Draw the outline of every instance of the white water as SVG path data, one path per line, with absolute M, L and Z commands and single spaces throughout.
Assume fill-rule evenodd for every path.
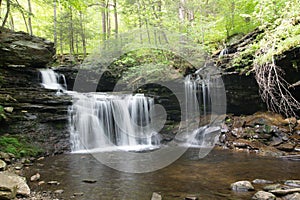
M 55 72 L 51 69 L 40 69 L 41 76 L 42 82 L 43 83 L 41 83 L 44 88 L 49 89 L 65 91 L 67 88 L 65 76 L 63 74 L 59 74 Z M 60 84 L 61 83 L 63 84 Z
M 73 105 L 69 108 L 70 134 L 71 148 L 72 152 L 80 153 L 106 151 L 122 150 L 131 151 L 150 150 L 158 148 L 160 144 L 160 136 L 151 126 L 151 117 L 155 114 L 149 112 L 154 105 L 154 100 L 141 94 L 131 95 L 109 95 L 102 93 L 86 93 L 68 92 L 64 75 L 59 74 L 50 69 L 40 69 L 42 80 L 42 86 L 48 89 L 53 89 L 66 92 L 73 96 Z M 211 105 L 211 90 L 210 88 L 213 83 L 209 76 L 203 77 L 195 75 L 188 75 L 185 80 L 185 92 L 187 119 L 192 121 L 200 114 L 204 119 L 210 113 Z M 187 142 L 190 146 L 206 147 L 211 145 L 213 140 L 212 136 L 218 131 L 215 127 L 204 126 L 194 130 L 187 130 L 193 136 Z
M 159 145 L 159 141 L 157 140 L 158 134 L 150 127 L 151 121 L 150 108 L 153 107 L 154 103 L 153 99 L 144 96 L 140 94 L 134 95 L 110 95 L 98 93 L 90 93 L 86 94 L 74 93 L 73 96 L 74 99 L 73 104 L 69 112 L 70 119 L 72 151 L 78 153 L 87 151 L 91 152 L 96 151 L 127 150 L 133 150 L 134 151 L 146 149 L 152 149 Z
M 211 114 L 211 105 L 212 89 L 216 84 L 212 78 L 208 75 L 204 77 L 200 77 L 202 76 L 196 74 L 192 75 L 188 75 L 185 80 L 185 97 L 187 101 L 186 110 L 189 119 L 193 120 L 193 115 L 200 115 L 202 119 L 207 119 L 208 115 Z M 215 144 L 216 137 L 220 130 L 220 127 L 210 127 L 209 125 L 205 125 L 195 130 L 189 130 L 193 136 L 187 141 L 189 145 L 199 147 L 210 147 Z

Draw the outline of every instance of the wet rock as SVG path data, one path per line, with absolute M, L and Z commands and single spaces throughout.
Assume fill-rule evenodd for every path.
M 44 158 L 46 157 L 41 157 L 36 160 L 38 161 L 44 160 Z
M 38 184 L 39 186 L 46 183 L 44 182 L 46 181 L 39 181 Z
M 240 138 L 244 136 L 243 129 L 244 128 L 239 127 L 241 128 L 235 128 L 231 131 L 232 135 L 233 135 L 238 138 Z
M 12 182 L 17 185 L 17 194 L 23 196 L 28 197 L 30 194 L 30 189 L 26 182 L 26 178 L 25 177 L 21 177 L 15 174 L 7 172 L 4 172 L 0 173 L 0 180 L 9 181 L 7 182 Z
M 7 165 L 5 161 L 4 163 L 4 161 L 0 159 L 0 171 L 2 171 L 6 170 Z
M 272 184 L 273 182 L 273 181 L 262 179 L 256 179 L 252 181 L 252 183 L 257 184 Z
M 300 193 L 295 193 L 287 195 L 282 198 L 284 200 L 300 200 Z
M 85 194 L 82 192 L 78 192 L 73 194 L 75 196 L 83 196 Z
M 57 190 L 55 190 L 54 193 L 57 194 L 61 194 L 65 191 L 61 189 Z
M 162 200 L 162 196 L 159 194 L 155 192 L 153 192 L 151 199 L 152 200 Z
M 194 196 L 189 196 L 185 197 L 185 200 L 198 200 L 198 197 Z
M 275 146 L 280 145 L 283 141 L 281 137 L 277 137 L 273 136 L 272 139 L 271 143 L 270 144 L 271 146 Z
M 4 110 L 9 113 L 12 113 L 14 109 L 13 107 L 4 107 Z
M 297 193 L 297 192 L 299 193 L 300 192 L 300 188 L 293 188 L 289 189 L 281 189 L 271 190 L 270 192 L 276 195 L 285 195 L 293 193 Z
M 286 180 L 284 184 L 289 186 L 296 187 L 300 187 L 300 180 L 287 180 L 287 182 Z
M 15 170 L 21 170 L 23 166 L 15 166 Z
M 57 185 L 61 184 L 57 181 L 50 181 L 48 182 L 47 183 L 47 184 L 52 185 Z
M 256 192 L 252 198 L 254 200 L 275 200 L 276 198 L 277 197 L 273 194 L 268 192 L 262 191 L 258 191 L 257 194 Z
M 98 180 L 90 179 L 86 179 L 82 180 L 82 182 L 89 183 L 96 183 L 97 181 Z
M 36 175 L 31 176 L 30 181 L 34 182 L 32 181 L 38 181 L 40 178 L 40 174 L 38 173 L 34 174 Z
M 254 190 L 254 188 L 250 182 L 248 181 L 240 181 L 236 182 L 232 184 L 230 185 L 232 186 L 230 186 L 233 191 L 239 192 L 243 192 L 247 191 Z
M 283 151 L 288 151 L 289 152 L 294 150 L 295 145 L 290 143 L 283 143 L 285 144 L 281 144 L 278 146 L 276 148 Z
M 281 184 L 270 184 L 272 185 L 268 185 L 263 188 L 266 192 L 267 191 L 276 190 L 281 188 Z

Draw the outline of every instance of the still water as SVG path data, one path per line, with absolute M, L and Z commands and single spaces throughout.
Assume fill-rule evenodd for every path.
M 119 172 L 100 163 L 91 156 L 87 154 L 67 154 L 50 157 L 36 163 L 27 173 L 28 177 L 38 172 L 41 174 L 41 180 L 46 182 L 55 180 L 60 182 L 60 185 L 50 185 L 44 184 L 39 186 L 35 183 L 30 183 L 33 190 L 38 191 L 63 189 L 64 193 L 56 196 L 60 199 L 71 199 L 74 193 L 83 193 L 83 196 L 75 197 L 75 199 L 94 200 L 150 200 L 153 192 L 157 192 L 161 194 L 164 200 L 169 200 L 184 199 L 184 197 L 191 195 L 196 196 L 200 199 L 250 199 L 254 192 L 234 193 L 229 188 L 230 184 L 236 181 L 241 180 L 267 179 L 277 182 L 281 182 L 288 179 L 300 179 L 300 162 L 258 156 L 253 154 L 242 153 L 238 153 L 227 150 L 212 150 L 209 155 L 200 160 L 196 157 L 198 150 L 194 148 L 187 151 L 182 157 L 172 164 L 165 168 L 154 172 L 142 174 L 135 174 Z M 98 181 L 95 183 L 86 183 L 82 181 L 85 179 L 92 179 Z M 256 191 L 264 186 L 262 185 L 254 185 Z

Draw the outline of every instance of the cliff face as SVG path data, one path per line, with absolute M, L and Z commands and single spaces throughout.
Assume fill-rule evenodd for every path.
M 52 61 L 52 57 L 55 53 L 53 43 L 37 37 L 34 37 L 22 32 L 13 32 L 3 29 L 0 35 L 0 103 L 4 108 L 8 108 L 5 114 L 8 119 L 0 121 L 0 135 L 9 134 L 20 134 L 26 137 L 34 144 L 44 149 L 45 154 L 59 153 L 68 150 L 69 146 L 68 115 L 68 107 L 71 103 L 70 97 L 63 95 L 56 95 L 56 91 L 44 89 L 40 84 L 40 74 L 37 67 L 42 68 L 47 64 Z
M 0 66 L 15 65 L 27 66 L 32 67 L 42 67 L 52 61 L 52 58 L 55 54 L 54 44 L 51 42 L 39 37 L 31 36 L 26 33 L 22 32 L 14 32 L 7 29 L 2 29 L 0 32 Z

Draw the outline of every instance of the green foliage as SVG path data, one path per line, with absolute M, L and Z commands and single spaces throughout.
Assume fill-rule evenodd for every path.
M 11 153 L 18 157 L 36 156 L 42 152 L 40 149 L 30 144 L 28 140 L 23 137 L 19 136 L 0 136 L 0 151 L 6 152 L 7 153 Z

